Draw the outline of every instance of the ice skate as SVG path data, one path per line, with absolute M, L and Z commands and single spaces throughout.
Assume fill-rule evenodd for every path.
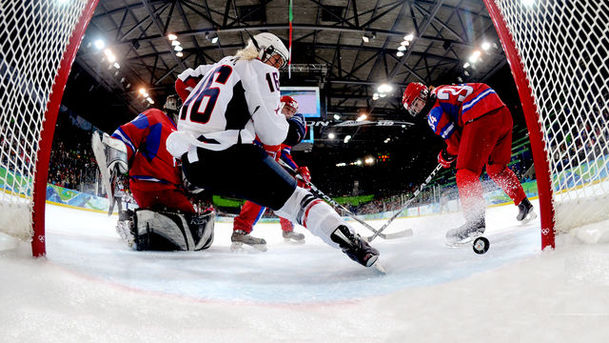
M 483 218 L 475 222 L 469 221 L 463 225 L 455 229 L 449 230 L 446 234 L 446 244 L 449 246 L 453 246 L 457 247 L 468 243 L 472 241 L 476 238 L 482 235 L 485 231 L 485 222 L 484 218 Z
M 231 239 L 232 243 L 231 247 L 231 251 L 238 251 L 243 249 L 243 245 L 247 245 L 252 247 L 258 250 L 263 252 L 267 251 L 266 245 L 266 241 L 264 239 L 251 236 L 250 234 L 244 231 L 240 230 L 234 230 Z
M 533 219 L 535 219 L 537 216 L 532 205 L 528 199 L 529 198 L 524 198 L 518 206 L 519 212 L 517 216 L 517 220 L 523 224 L 527 223 Z
M 134 248 L 135 242 L 135 237 L 133 220 L 132 215 L 133 217 L 133 212 L 129 210 L 124 211 L 119 211 L 119 219 L 117 223 L 116 230 L 120 237 L 126 242 L 129 247 Z
M 304 234 L 295 232 L 293 231 L 282 231 L 282 235 L 285 241 L 292 243 L 296 243 L 301 244 L 305 243 L 305 238 Z
M 343 252 L 353 260 L 366 267 L 370 267 L 374 265 L 378 258 L 379 254 L 378 250 L 372 247 L 363 239 L 357 234 L 352 233 L 349 228 L 341 224 L 330 236 L 331 240 L 337 243 Z

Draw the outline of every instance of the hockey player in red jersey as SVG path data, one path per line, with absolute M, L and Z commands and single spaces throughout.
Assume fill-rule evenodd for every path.
M 194 213 L 194 209 L 182 186 L 181 171 L 175 159 L 166 149 L 165 142 L 170 133 L 176 130 L 175 120 L 169 117 L 177 115 L 177 111 L 169 110 L 167 114 L 158 109 L 152 108 L 141 113 L 133 120 L 117 128 L 111 137 L 122 141 L 127 149 L 127 159 L 129 163 L 129 188 L 139 207 L 146 208 L 160 208 L 165 207 L 179 210 L 185 213 Z
M 304 136 L 306 126 L 302 114 L 297 114 L 288 120 L 281 112 L 279 89 L 279 69 L 287 64 L 288 50 L 280 39 L 271 33 L 264 32 L 251 37 L 246 47 L 233 56 L 227 56 L 212 65 L 206 65 L 184 71 L 176 82 L 176 89 L 181 96 L 186 96 L 178 124 L 178 130 L 169 136 L 167 142 L 168 149 L 174 157 L 180 158 L 185 176 L 193 184 L 215 194 L 235 196 L 249 200 L 271 209 L 278 215 L 304 226 L 330 246 L 341 249 L 349 258 L 366 267 L 373 267 L 377 262 L 379 253 L 357 234 L 350 227 L 330 206 L 307 190 L 297 186 L 296 180 L 261 148 L 252 143 L 257 136 L 264 145 L 298 144 Z
M 485 232 L 485 205 L 481 183 L 479 179 L 484 165 L 490 178 L 501 187 L 519 209 L 517 220 L 523 222 L 530 220 L 536 216 L 530 203 L 517 177 L 507 166 L 511 158 L 512 130 L 513 124 L 510 112 L 494 90 L 484 83 L 469 83 L 452 86 L 444 85 L 431 89 L 420 83 L 410 83 L 405 90 L 402 101 L 404 107 L 414 118 L 426 114 L 428 124 L 434 132 L 445 140 L 447 146 L 438 153 L 438 162 L 446 169 L 456 163 L 456 180 L 466 223 L 460 227 L 447 232 L 446 237 L 448 244 L 454 244 L 468 241 Z
M 138 250 L 200 250 L 209 247 L 213 239 L 213 221 L 216 213 L 208 212 L 201 216 L 197 214 L 183 186 L 181 169 L 176 160 L 167 150 L 165 143 L 169 134 L 176 130 L 175 121 L 181 104 L 176 94 L 168 97 L 164 107 L 165 112 L 153 108 L 140 113 L 135 119 L 118 127 L 112 135 L 104 138 L 107 155 L 116 157 L 106 165 L 110 169 L 119 168 L 120 172 L 128 171 L 129 179 L 129 189 L 139 208 L 134 215 L 130 212 L 119 214 L 119 234 Z M 121 227 L 121 221 L 127 221 L 132 228 Z M 127 152 L 122 159 L 117 151 Z
M 234 219 L 232 241 L 232 249 L 239 248 L 242 244 L 246 244 L 263 251 L 266 251 L 266 241 L 261 238 L 254 237 L 250 235 L 254 226 L 266 211 L 266 207 L 264 207 L 251 201 L 246 201 L 242 207 L 239 215 Z M 280 160 L 291 168 L 297 171 L 299 176 L 298 183 L 298 187 L 307 187 L 305 180 L 310 182 L 310 173 L 307 167 L 299 167 L 294 161 L 291 155 L 291 146 L 284 144 L 271 146 L 262 144 L 257 138 L 254 143 L 263 147 L 267 154 L 277 161 Z M 282 234 L 285 239 L 300 242 L 304 242 L 304 234 L 295 232 L 293 223 L 284 218 L 280 217 L 280 223 L 282 230 Z M 284 96 L 280 99 L 282 106 L 282 112 L 288 119 L 298 112 L 298 104 L 296 100 L 289 96 Z

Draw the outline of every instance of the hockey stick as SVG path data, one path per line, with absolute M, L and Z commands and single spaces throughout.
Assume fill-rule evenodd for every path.
M 384 234 L 379 231 L 366 222 L 361 219 L 345 207 L 335 201 L 320 190 L 313 184 L 309 181 L 303 179 L 292 167 L 288 165 L 283 161 L 279 160 L 280 164 L 285 168 L 295 175 L 298 179 L 306 183 L 311 189 L 312 193 L 321 198 L 327 202 L 335 208 L 340 208 L 350 217 L 361 224 L 368 229 L 374 233 L 374 237 L 379 236 L 384 239 L 392 239 L 404 237 L 411 236 L 413 233 L 411 229 L 407 229 L 394 233 Z
M 412 202 L 416 199 L 421 192 L 429 183 L 442 168 L 442 165 L 438 164 L 435 168 L 425 180 L 424 182 L 420 184 L 418 188 L 413 195 L 405 204 L 405 205 L 396 212 L 394 214 L 375 234 L 370 237 L 368 241 L 371 242 L 376 236 L 380 236 L 385 229 L 397 218 L 399 214 L 409 207 Z

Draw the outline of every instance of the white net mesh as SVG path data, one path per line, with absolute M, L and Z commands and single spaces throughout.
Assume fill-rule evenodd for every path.
M 21 1 L 0 1 L 0 194 L 0 231 L 28 241 L 32 235 L 32 194 L 35 171 L 35 164 L 43 122 L 53 83 L 58 72 L 62 56 L 77 22 L 86 4 L 86 0 L 25 0 Z
M 538 110 L 547 152 L 554 194 L 556 229 L 564 231 L 575 226 L 607 218 L 609 213 L 609 111 L 609 5 L 606 1 L 586 0 L 569 1 L 561 0 L 497 0 L 496 3 L 511 33 L 532 89 L 534 99 Z

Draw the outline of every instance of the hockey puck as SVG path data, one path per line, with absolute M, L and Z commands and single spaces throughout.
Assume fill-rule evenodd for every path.
M 477 238 L 476 238 L 473 243 L 473 249 L 476 254 L 482 254 L 486 253 L 489 249 L 490 247 L 490 243 L 488 239 L 482 236 Z

